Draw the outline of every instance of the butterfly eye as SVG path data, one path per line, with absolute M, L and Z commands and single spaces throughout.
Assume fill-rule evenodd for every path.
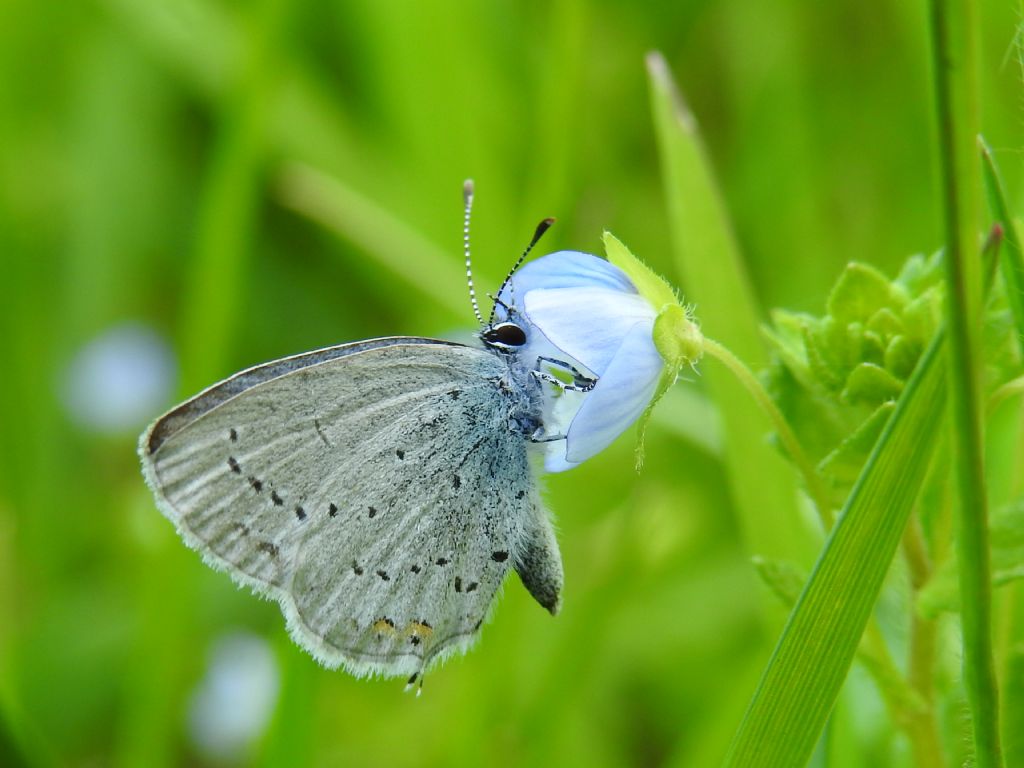
M 487 328 L 481 333 L 481 337 L 486 345 L 504 351 L 512 351 L 524 345 L 527 341 L 525 331 L 518 325 L 512 322 L 501 322 Z

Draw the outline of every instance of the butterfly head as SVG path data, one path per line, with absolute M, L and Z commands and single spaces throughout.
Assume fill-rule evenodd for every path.
M 518 352 L 527 343 L 527 334 L 523 327 L 512 321 L 508 320 L 490 324 L 481 331 L 480 338 L 488 348 L 501 353 L 510 354 Z

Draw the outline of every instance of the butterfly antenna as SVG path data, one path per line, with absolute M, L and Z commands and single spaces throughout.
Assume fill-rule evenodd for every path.
M 546 218 L 537 225 L 535 232 L 530 242 L 513 266 L 500 286 L 495 296 L 489 319 L 488 324 L 493 324 L 496 310 L 500 303 L 500 296 L 510 281 L 513 275 L 543 235 L 555 222 L 555 218 Z
M 475 292 L 472 274 L 470 244 L 470 222 L 474 191 L 474 187 L 472 179 L 466 179 L 463 187 L 464 209 L 463 239 L 467 280 L 472 308 L 478 322 L 483 326 L 484 322 L 479 307 Z

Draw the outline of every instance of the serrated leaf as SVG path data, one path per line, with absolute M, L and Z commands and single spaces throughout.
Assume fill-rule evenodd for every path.
M 885 352 L 884 361 L 885 368 L 899 380 L 905 380 L 909 377 L 920 354 L 920 346 L 903 335 L 896 335 L 891 340 Z
M 879 334 L 870 330 L 864 329 L 859 335 L 861 343 L 860 346 L 860 358 L 861 362 L 869 362 L 879 365 L 883 365 L 885 351 L 887 344 L 886 340 Z M 859 330 L 859 324 L 857 325 L 851 325 L 850 330 L 853 333 Z
M 930 289 L 907 304 L 902 314 L 908 338 L 917 341 L 923 346 L 939 324 L 942 311 L 940 293 L 937 289 Z
M 840 322 L 865 322 L 879 309 L 892 306 L 895 299 L 888 280 L 883 274 L 871 266 L 856 262 L 848 264 L 833 288 L 827 302 L 827 313 Z
M 838 391 L 842 388 L 845 381 L 844 370 L 833 357 L 827 328 L 823 322 L 810 323 L 804 324 L 804 342 L 808 365 L 814 377 L 827 389 L 833 391 Z
M 901 286 L 907 296 L 912 299 L 922 294 L 942 281 L 942 251 L 938 251 L 930 255 L 916 254 L 908 258 L 894 282 Z
M 864 362 L 856 366 L 847 378 L 846 385 L 840 397 L 850 403 L 867 403 L 872 404 L 895 399 L 903 389 L 903 383 L 897 379 L 885 369 L 873 363 Z
M 875 312 L 869 319 L 866 326 L 866 330 L 885 338 L 902 333 L 904 329 L 904 324 L 901 318 L 889 307 L 883 307 Z
M 809 318 L 804 314 L 774 309 L 771 313 L 772 325 L 762 327 L 762 332 L 771 343 L 776 352 L 786 360 L 800 361 L 796 365 L 806 368 L 807 364 L 803 341 L 803 328 Z
M 866 459 L 895 408 L 895 402 L 886 402 L 881 405 L 849 436 L 819 464 L 819 471 L 823 474 L 831 477 L 843 485 L 849 485 L 853 483 L 862 469 Z
M 803 339 L 803 327 L 806 321 L 806 317 L 795 313 L 779 311 L 772 313 L 773 326 L 762 326 L 761 331 L 782 364 L 787 368 L 799 385 L 812 392 L 817 392 L 823 390 L 820 384 L 815 378 L 808 363 L 805 345 Z
M 796 602 L 807 580 L 807 573 L 793 562 L 756 556 L 751 558 L 757 572 L 767 586 L 782 602 L 788 608 L 792 607 Z
M 914 254 L 905 260 L 895 281 L 901 285 L 913 296 L 920 292 L 913 289 L 920 284 L 927 278 L 928 271 L 926 257 L 922 254 Z

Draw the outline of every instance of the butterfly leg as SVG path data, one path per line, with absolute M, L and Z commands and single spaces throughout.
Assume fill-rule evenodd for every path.
M 537 379 L 554 385 L 563 391 L 582 392 L 590 392 L 594 387 L 599 379 L 587 376 L 570 364 L 564 361 L 544 356 L 538 356 L 535 368 L 529 372 Z M 551 373 L 540 368 L 544 362 L 553 367 L 567 371 L 572 374 L 573 380 L 571 384 L 563 381 Z
M 530 442 L 535 443 L 540 443 L 553 442 L 566 439 L 566 435 L 562 434 L 552 435 L 546 435 L 543 426 L 534 431 L 529 437 Z
M 415 685 L 416 689 L 416 696 L 419 697 L 422 693 L 424 680 L 425 676 L 422 668 L 418 671 L 413 673 L 408 679 L 403 692 L 409 692 Z

